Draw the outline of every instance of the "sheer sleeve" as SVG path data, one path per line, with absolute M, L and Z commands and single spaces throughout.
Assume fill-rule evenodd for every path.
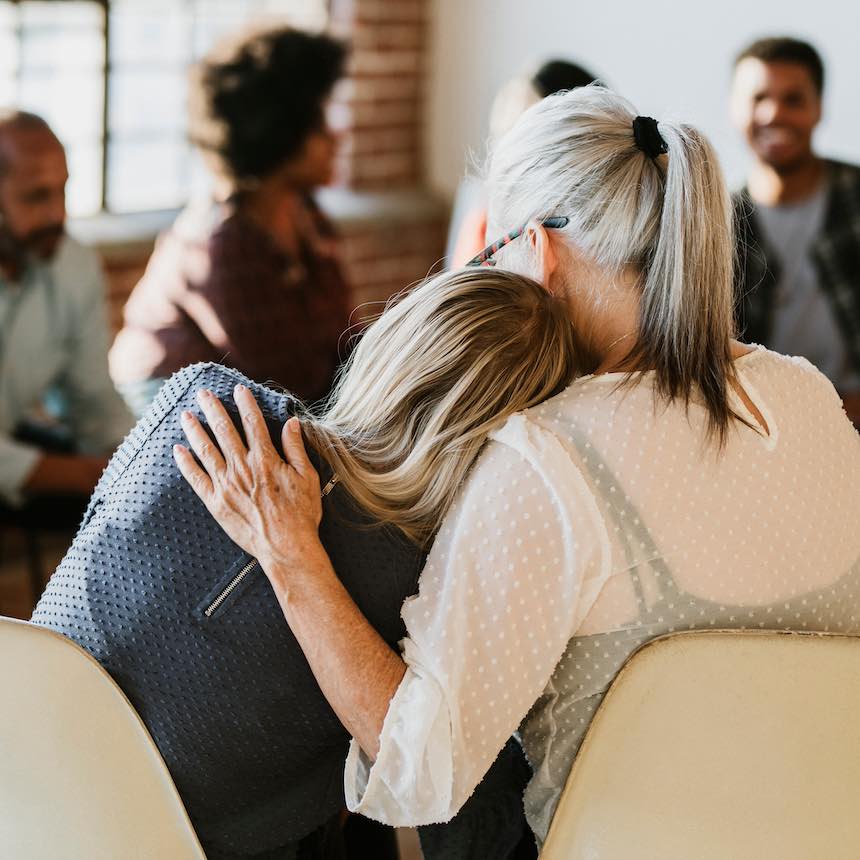
M 498 432 L 480 459 L 438 535 L 420 580 L 419 594 L 403 605 L 407 636 L 401 643 L 407 671 L 391 702 L 380 738 L 379 754 L 372 764 L 353 740 L 344 776 L 349 809 L 395 826 L 412 826 L 447 821 L 457 813 L 545 686 L 575 629 L 596 597 L 608 569 L 607 536 L 590 491 L 575 464 L 554 435 L 517 415 Z

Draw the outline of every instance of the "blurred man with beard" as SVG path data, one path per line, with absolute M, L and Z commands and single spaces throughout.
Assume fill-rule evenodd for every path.
M 735 64 L 732 91 L 732 119 L 745 138 L 754 160 L 745 188 L 735 196 L 738 253 L 739 329 L 745 340 L 761 343 L 778 352 L 806 357 L 831 379 L 855 425 L 860 426 L 860 167 L 821 158 L 813 151 L 812 136 L 821 119 L 824 69 L 820 56 L 810 44 L 790 38 L 767 38 L 756 41 L 739 54 Z
M 96 255 L 65 235 L 65 186 L 68 176 L 64 149 L 45 121 L 35 115 L 19 111 L 0 112 L 0 493 L 6 517 L 28 515 L 35 523 L 53 526 L 75 523 L 111 452 L 130 427 L 131 419 L 111 383 L 107 371 L 107 340 L 103 279 Z

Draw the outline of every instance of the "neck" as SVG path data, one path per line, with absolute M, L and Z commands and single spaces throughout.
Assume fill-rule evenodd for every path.
M 565 291 L 568 313 L 580 342 L 587 352 L 589 365 L 594 373 L 640 369 L 629 365 L 627 358 L 636 340 L 639 312 L 639 274 L 631 269 L 618 274 L 586 262 L 580 258 L 567 267 L 566 280 L 568 287 Z M 584 289 L 576 285 L 587 285 Z
M 820 186 L 825 170 L 824 162 L 810 152 L 809 157 L 787 169 L 777 169 L 768 164 L 757 162 L 750 175 L 748 182 L 749 193 L 753 200 L 760 205 L 769 206 L 783 205 L 801 201 L 813 195 Z
M 298 251 L 298 234 L 296 229 L 302 204 L 301 194 L 294 190 L 285 190 L 282 185 L 267 181 L 263 181 L 260 186 L 242 196 L 240 206 L 242 212 L 267 234 L 281 250 L 291 256 L 295 256 Z

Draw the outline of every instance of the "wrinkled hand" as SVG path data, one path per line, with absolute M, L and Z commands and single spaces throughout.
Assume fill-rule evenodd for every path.
M 198 391 L 198 400 L 217 443 L 213 443 L 196 417 L 190 412 L 182 412 L 182 428 L 202 467 L 195 460 L 187 447 L 174 445 L 174 457 L 182 474 L 229 537 L 243 549 L 258 559 L 265 570 L 278 563 L 294 564 L 312 547 L 319 545 L 318 529 L 322 514 L 319 477 L 309 460 L 304 447 L 299 420 L 293 417 L 283 426 L 282 441 L 286 460 L 281 458 L 272 443 L 262 414 L 248 387 L 237 385 L 233 393 L 247 441 L 246 447 L 224 407 L 212 393 L 206 390 Z

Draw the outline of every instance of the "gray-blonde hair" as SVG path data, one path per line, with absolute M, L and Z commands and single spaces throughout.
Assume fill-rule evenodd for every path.
M 734 330 L 732 280 L 734 247 L 730 198 L 714 150 L 704 136 L 691 126 L 661 121 L 658 129 L 668 147 L 667 154 L 652 158 L 636 146 L 632 125 L 637 113 L 629 102 L 601 86 L 590 86 L 546 98 L 528 110 L 494 148 L 488 166 L 490 232 L 496 236 L 524 223 L 562 214 L 570 219 L 561 234 L 595 263 L 618 273 L 632 268 L 640 274 L 641 296 L 637 339 L 628 356 L 638 367 L 655 371 L 658 394 L 688 403 L 693 392 L 699 391 L 709 412 L 709 433 L 723 442 L 733 413 L 729 404 L 728 386 L 733 377 L 730 342 Z M 531 244 L 522 240 L 505 247 L 498 255 L 499 264 L 518 271 L 535 273 L 536 260 Z M 588 285 L 573 285 L 572 289 L 588 289 Z
M 331 466 L 354 501 L 378 521 L 394 525 L 420 545 L 431 539 L 490 432 L 512 414 L 537 404 L 562 390 L 578 371 L 572 329 L 562 304 L 533 280 L 511 272 L 476 268 L 451 271 L 429 280 L 392 304 L 366 331 L 341 374 L 328 403 L 317 417 L 309 414 L 302 423 L 308 440 Z

